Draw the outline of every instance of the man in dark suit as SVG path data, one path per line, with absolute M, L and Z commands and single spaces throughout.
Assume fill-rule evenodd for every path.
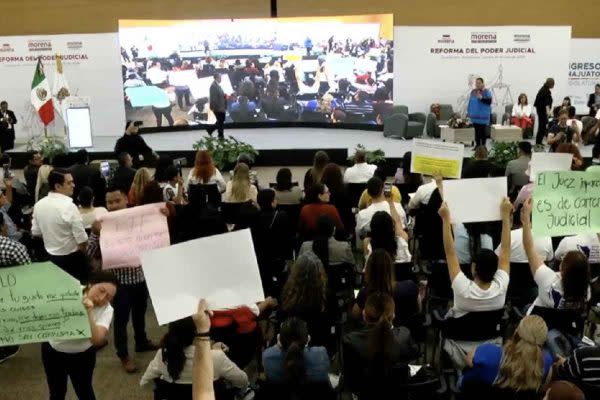
M 94 196 L 94 206 L 104 206 L 105 198 L 106 182 L 102 176 L 99 169 L 89 165 L 89 157 L 88 152 L 84 149 L 77 150 L 75 164 L 70 167 L 69 170 L 73 178 L 75 186 L 73 193 L 73 199 L 77 204 L 79 192 L 84 186 L 88 186 L 93 190 Z
M 5 100 L 0 103 L 0 147 L 2 152 L 9 150 L 14 148 L 15 134 L 14 126 L 17 122 L 14 112 L 8 109 L 8 104 Z
M 130 154 L 126 152 L 123 152 L 118 155 L 118 159 L 119 165 L 114 172 L 112 182 L 112 186 L 122 187 L 128 189 L 130 188 L 133 182 L 136 173 L 136 169 L 132 168 L 133 164 L 133 160 Z
M 154 159 L 158 159 L 158 154 L 146 144 L 145 140 L 139 135 L 139 128 L 143 123 L 140 121 L 127 121 L 124 135 L 118 139 L 115 145 L 115 154 L 118 155 L 124 152 L 128 153 L 133 158 L 133 165 L 137 168 L 141 166 L 142 162 L 146 163 Z
M 218 131 L 218 137 L 223 140 L 224 136 L 224 126 L 226 106 L 226 99 L 225 94 L 220 85 L 221 79 L 221 73 L 214 73 L 214 80 L 210 87 L 210 108 L 216 116 L 216 124 L 206 129 L 209 135 L 212 135 L 215 129 Z
M 600 109 L 600 84 L 596 84 L 595 87 L 595 92 L 590 94 L 589 97 L 587 105 L 589 108 L 589 115 L 595 118 L 597 113 Z

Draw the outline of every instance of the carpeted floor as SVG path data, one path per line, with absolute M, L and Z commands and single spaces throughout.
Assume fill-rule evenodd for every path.
M 96 396 L 99 400 L 106 399 L 125 399 L 129 400 L 152 399 L 152 387 L 149 385 L 143 388 L 139 386 L 139 382 L 149 362 L 154 356 L 154 352 L 146 353 L 134 353 L 133 334 L 129 325 L 129 348 L 139 368 L 138 372 L 134 374 L 127 374 L 122 368 L 120 361 L 115 354 L 113 343 L 112 327 L 109 336 L 109 344 L 97 353 L 97 362 L 94 374 L 94 385 Z M 0 364 L 0 400 L 41 400 L 49 397 L 45 376 L 41 360 L 40 344 L 24 345 L 15 357 Z M 150 339 L 159 342 L 166 329 L 158 326 L 153 310 L 150 305 L 147 315 L 147 331 Z M 72 400 L 78 399 L 69 383 L 67 399 Z

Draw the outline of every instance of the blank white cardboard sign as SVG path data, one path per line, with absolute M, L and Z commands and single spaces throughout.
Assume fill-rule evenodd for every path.
M 478 222 L 495 221 L 501 219 L 500 209 L 500 205 L 507 192 L 507 181 L 506 177 L 498 177 L 496 178 L 479 178 L 455 180 L 444 180 L 443 185 L 444 200 L 447 202 L 451 215 L 452 223 Z
M 207 300 L 210 309 L 227 309 L 264 300 L 264 294 L 250 231 L 249 229 L 198 239 L 143 253 L 141 257 L 142 266 L 159 325 L 162 325 L 192 315 L 196 312 L 199 299 L 203 298 Z
M 534 152 L 530 162 L 530 182 L 535 182 L 538 173 L 548 171 L 566 171 L 570 170 L 573 158 L 572 154 L 568 153 L 556 153 Z

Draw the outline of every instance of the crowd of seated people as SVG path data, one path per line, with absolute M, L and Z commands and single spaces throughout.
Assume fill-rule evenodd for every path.
M 153 174 L 149 168 L 132 169 L 126 155 L 119 155 L 124 171 L 95 191 L 98 171 L 76 161 L 76 174 L 56 163 L 47 176 L 48 194 L 34 203 L 34 188 L 15 183 L 17 178 L 4 177 L 4 195 L 0 197 L 0 265 L 10 266 L 48 259 L 83 283 L 92 337 L 82 341 L 53 341 L 42 346 L 42 359 L 51 398 L 65 399 L 67 378 L 71 380 L 78 398 L 94 398 L 93 379 L 95 355 L 106 343 L 112 323 L 116 358 L 126 373 L 144 372 L 139 385 L 152 388 L 160 399 L 192 399 L 198 364 L 210 365 L 211 394 L 220 400 L 254 395 L 264 398 L 328 398 L 338 390 L 365 399 L 386 398 L 391 389 L 401 395 L 423 391 L 423 398 L 433 398 L 446 389 L 460 398 L 505 398 L 532 399 L 544 392 L 550 399 L 565 394 L 596 399 L 600 390 L 600 348 L 590 343 L 593 309 L 600 295 L 597 284 L 600 244 L 597 235 L 578 235 L 561 239 L 555 251 L 551 238 L 532 237 L 532 200 L 526 196 L 516 208 L 507 195 L 500 204 L 501 222 L 454 223 L 444 199 L 444 180 L 440 177 L 418 177 L 419 185 L 405 208 L 401 196 L 386 188 L 386 175 L 364 163 L 364 154 L 357 152 L 357 166 L 345 175 L 353 182 L 344 184 L 342 168 L 330 161 L 325 152 L 319 152 L 305 176 L 306 187 L 295 186 L 290 169 L 279 170 L 274 187 L 260 186 L 242 156 L 230 176 L 216 169 L 210 153 L 200 150 L 186 180 L 170 160 L 160 162 Z M 111 273 L 99 271 L 102 255 L 99 246 L 102 229 L 99 215 L 151 203 L 163 203 L 172 244 L 246 228 L 251 232 L 266 300 L 228 310 L 214 310 L 208 322 L 198 315 L 171 322 L 161 342 L 154 343 L 146 334 L 148 291 L 140 265 L 132 265 Z M 127 326 L 131 317 L 136 352 L 156 352 L 149 366 L 141 366 L 127 351 Z M 368 197 L 362 210 L 347 188 L 361 183 Z M 4 361 L 15 355 L 19 348 L 1 347 L 0 355 Z M 438 237 L 441 253 L 423 241 Z M 15 213 L 33 204 L 32 216 Z M 518 174 L 519 163 L 512 163 L 510 174 Z M 343 220 L 346 206 L 353 223 Z M 528 147 L 522 146 L 521 157 L 528 157 Z M 83 182 L 74 199 L 76 181 Z
M 384 118 L 392 114 L 393 47 L 389 41 L 369 39 L 361 41 L 348 40 L 334 40 L 312 44 L 313 51 L 298 61 L 287 61 L 283 55 L 276 55 L 266 62 L 251 54 L 263 48 L 285 50 L 268 41 L 247 43 L 243 40 L 228 41 L 225 49 L 247 46 L 249 54 L 243 60 L 234 56 L 217 59 L 208 54 L 203 56 L 189 55 L 182 51 L 160 58 L 128 57 L 123 57 L 122 74 L 125 89 L 143 86 L 155 86 L 165 91 L 171 104 L 165 107 L 152 107 L 158 126 L 162 125 L 163 115 L 170 125 L 178 124 L 171 115 L 174 105 L 191 116 L 191 121 L 198 123 L 209 123 L 215 119 L 208 105 L 208 92 L 205 97 L 193 98 L 189 87 L 170 77 L 171 72 L 184 71 L 195 71 L 197 78 L 209 79 L 216 72 L 227 75 L 233 91 L 227 95 L 227 122 L 290 121 L 373 124 L 382 124 Z M 333 56 L 356 59 L 356 65 L 351 75 L 338 76 L 331 65 Z M 375 68 L 364 68 L 358 61 L 369 61 Z M 302 61 L 316 62 L 316 67 L 309 67 Z M 291 44 L 282 47 L 295 47 Z M 130 106 L 126 95 L 126 104 Z

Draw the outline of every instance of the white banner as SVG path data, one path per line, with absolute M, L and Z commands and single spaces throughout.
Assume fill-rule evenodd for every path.
M 62 55 L 64 75 L 68 81 L 71 96 L 82 98 L 89 102 L 93 136 L 118 136 L 124 131 L 125 119 L 120 54 L 117 33 L 103 33 L 99 34 L 81 34 L 30 36 L 16 36 L 0 37 L 0 74 L 2 78 L 2 96 L 0 100 L 6 100 L 18 121 L 15 127 L 17 142 L 24 142 L 33 135 L 43 134 L 43 126 L 30 101 L 31 85 L 37 60 L 41 55 L 45 73 L 51 87 L 56 77 L 56 54 Z M 56 112 L 54 121 L 48 127 L 48 133 L 64 134 L 63 118 Z M 55 110 L 61 107 L 55 104 Z
M 571 26 L 489 26 L 419 27 L 395 26 L 394 31 L 394 104 L 408 105 L 410 112 L 428 112 L 432 103 L 451 104 L 455 112 L 466 113 L 469 95 L 477 77 L 482 77 L 493 94 L 493 110 L 500 118 L 506 105 L 515 103 L 520 93 L 526 93 L 529 99 L 529 104 L 533 104 L 537 92 L 547 77 L 554 77 L 556 84 L 552 95 L 557 105 L 567 93 L 568 62 L 571 37 Z
M 507 192 L 507 177 L 497 177 L 495 178 L 481 178 L 450 180 L 443 180 L 443 189 L 444 199 L 447 203 L 450 210 L 452 223 L 483 222 L 501 220 L 500 205 Z
M 571 98 L 572 105 L 576 107 L 577 114 L 587 115 L 589 112 L 588 103 L 589 95 L 595 91 L 595 84 L 600 83 L 600 39 L 571 39 L 571 53 L 569 67 L 569 89 L 568 93 Z

